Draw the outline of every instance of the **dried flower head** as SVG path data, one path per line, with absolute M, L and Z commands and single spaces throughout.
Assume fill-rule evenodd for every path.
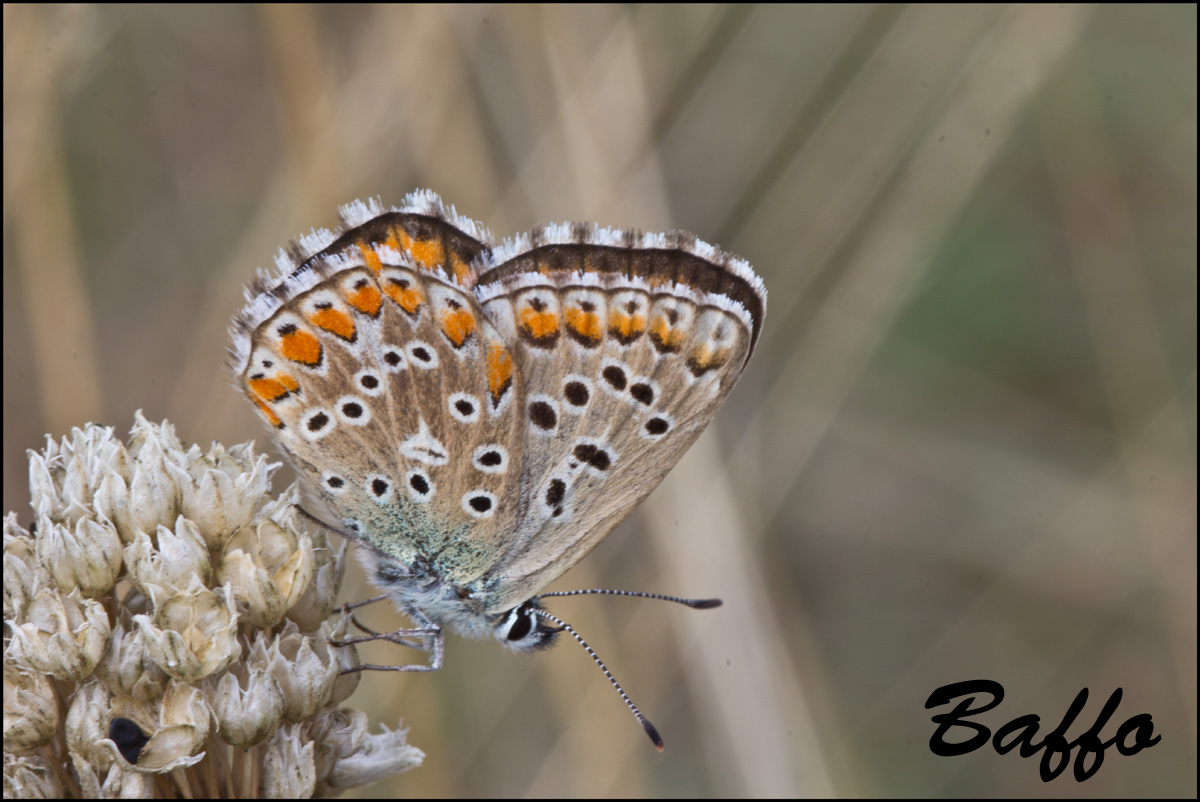
M 277 497 L 268 496 L 273 465 L 247 445 L 203 451 L 178 441 L 171 424 L 152 425 L 138 413 L 128 446 L 114 437 L 112 428 L 89 425 L 29 456 L 33 533 L 22 528 L 13 512 L 4 518 L 4 792 L 6 797 L 328 796 L 420 764 L 423 754 L 406 743 L 403 730 L 368 733 L 365 713 L 339 705 L 351 695 L 360 675 L 341 673 L 358 662 L 352 647 L 333 648 L 328 641 L 343 637 L 347 619 L 335 610 L 346 545 L 300 529 L 295 486 Z

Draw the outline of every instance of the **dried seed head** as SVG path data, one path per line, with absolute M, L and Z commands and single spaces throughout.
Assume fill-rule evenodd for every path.
M 153 425 L 138 413 L 128 448 L 108 428 L 88 425 L 28 456 L 35 536 L 21 527 L 14 513 L 4 516 L 5 708 L 4 795 L 112 797 L 332 794 L 361 777 L 370 782 L 390 772 L 361 769 L 364 764 L 401 770 L 420 764 L 421 753 L 403 742 L 403 731 L 370 736 L 361 712 L 334 706 L 351 696 L 360 675 L 340 672 L 359 663 L 354 648 L 330 648 L 329 638 L 345 636 L 346 619 L 333 613 L 344 567 L 345 543 L 331 547 L 323 531 L 305 533 L 295 509 L 299 492 L 293 487 L 276 497 L 268 496 L 273 465 L 247 445 L 203 451 L 180 442 L 170 424 Z M 405 759 L 379 760 L 382 742 Z M 234 759 L 244 770 L 228 777 Z

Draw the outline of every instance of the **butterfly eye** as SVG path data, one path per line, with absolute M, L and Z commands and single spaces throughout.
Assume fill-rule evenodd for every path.
M 527 652 L 547 648 L 552 646 L 559 629 L 550 625 L 532 611 L 532 604 L 528 602 L 509 611 L 494 626 L 494 635 L 506 646 L 516 651 Z
M 526 637 L 532 630 L 534 623 L 532 616 L 525 612 L 520 610 L 514 610 L 510 626 L 505 636 L 508 641 L 520 641 Z

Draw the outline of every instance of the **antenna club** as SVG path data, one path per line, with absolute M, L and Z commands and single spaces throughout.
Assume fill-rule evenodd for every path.
M 641 723 L 648 736 L 650 737 L 659 753 L 663 753 L 665 744 L 658 732 L 651 722 L 643 717 Z
M 711 609 L 723 606 L 723 601 L 720 599 L 704 599 L 702 600 L 694 600 L 689 606 L 695 609 Z

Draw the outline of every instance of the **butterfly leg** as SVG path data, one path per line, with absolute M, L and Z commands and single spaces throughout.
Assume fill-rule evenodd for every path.
M 344 605 L 337 610 L 340 612 L 349 612 L 384 600 L 390 597 L 386 594 L 382 594 L 359 602 L 349 603 Z
M 378 670 L 411 672 L 424 671 L 436 671 L 441 668 L 444 656 L 444 636 L 442 628 L 423 616 L 415 615 L 414 620 L 422 626 L 412 629 L 402 629 L 389 633 L 375 632 L 354 619 L 355 626 L 370 634 L 366 636 L 349 638 L 329 642 L 332 646 L 339 647 L 378 640 L 382 640 L 411 648 L 417 648 L 432 654 L 428 665 L 409 664 L 397 666 L 384 666 L 367 664 L 348 669 L 341 673 L 349 673 L 366 670 Z M 415 637 L 420 640 L 408 640 Z
M 410 648 L 426 651 L 430 650 L 424 641 L 407 640 L 405 636 L 410 635 L 415 632 L 423 633 L 426 629 L 414 630 L 400 630 L 390 633 L 380 633 L 368 627 L 360 622 L 357 617 L 352 615 L 350 619 L 355 626 L 369 636 L 353 639 L 343 639 L 334 645 L 345 645 L 382 639 Z

